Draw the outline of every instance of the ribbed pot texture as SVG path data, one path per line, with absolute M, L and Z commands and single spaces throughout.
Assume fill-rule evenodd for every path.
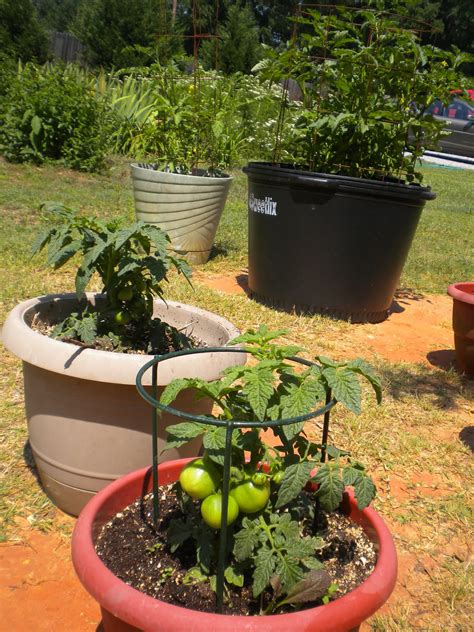
M 173 250 L 182 255 L 192 264 L 203 264 L 209 259 L 215 236 L 232 180 L 231 176 L 219 177 L 206 177 L 198 175 L 185 175 L 163 172 L 133 164 L 131 165 L 137 219 L 158 226 L 170 235 Z

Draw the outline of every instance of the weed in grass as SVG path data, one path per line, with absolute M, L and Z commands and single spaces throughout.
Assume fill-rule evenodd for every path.
M 390 608 L 390 614 L 376 615 L 371 619 L 369 625 L 372 632 L 412 632 L 413 628 L 412 626 L 411 607 L 409 604 L 402 604 Z

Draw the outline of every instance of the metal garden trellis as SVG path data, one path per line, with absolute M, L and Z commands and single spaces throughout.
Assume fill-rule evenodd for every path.
M 142 398 L 152 406 L 151 420 L 152 424 L 152 468 L 153 522 L 155 526 L 159 518 L 158 473 L 158 411 L 165 411 L 181 419 L 214 426 L 226 428 L 225 440 L 222 491 L 222 508 L 216 586 L 216 612 L 221 614 L 223 605 L 225 560 L 227 547 L 227 513 L 230 483 L 230 470 L 232 463 L 232 436 L 234 429 L 266 428 L 280 428 L 288 425 L 307 421 L 318 416 L 324 415 L 322 435 L 321 463 L 325 462 L 330 418 L 330 412 L 337 402 L 329 388 L 327 392 L 326 399 L 324 406 L 300 416 L 272 421 L 222 420 L 211 417 L 193 415 L 160 403 L 157 398 L 158 374 L 158 364 L 169 359 L 195 354 L 214 353 L 248 353 L 244 348 L 218 347 L 180 350 L 163 355 L 158 355 L 148 362 L 139 370 L 136 380 L 136 387 Z M 142 378 L 150 368 L 152 372 L 151 394 L 147 391 L 142 383 Z M 314 362 L 293 355 L 289 360 L 307 366 L 315 366 Z M 315 522 L 318 518 L 318 503 L 316 499 Z

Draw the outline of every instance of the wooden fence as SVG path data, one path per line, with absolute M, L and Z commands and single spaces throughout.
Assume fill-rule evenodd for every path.
M 84 47 L 82 43 L 73 35 L 69 33 L 55 32 L 51 32 L 51 51 L 55 58 L 68 62 L 81 62 Z

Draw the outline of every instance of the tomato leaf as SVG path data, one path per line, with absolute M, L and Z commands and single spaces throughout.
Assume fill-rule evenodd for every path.
M 358 358 L 346 364 L 347 368 L 357 372 L 367 379 L 372 386 L 374 390 L 376 397 L 377 403 L 380 404 L 382 400 L 382 387 L 380 378 L 374 374 L 372 367 L 362 359 Z
M 357 414 L 361 413 L 361 389 L 359 381 L 355 373 L 346 367 L 336 367 L 328 366 L 323 369 L 322 373 L 333 392 L 333 396 L 350 410 Z
M 375 496 L 376 492 L 376 488 L 372 480 L 368 476 L 360 474 L 362 475 L 355 481 L 354 488 L 354 492 L 357 500 L 357 504 L 359 509 L 363 509 L 368 506 Z
M 255 568 L 253 576 L 253 582 L 252 589 L 254 598 L 258 597 L 263 591 L 269 583 L 276 564 L 275 555 L 273 550 L 264 545 L 258 549 L 254 559 L 255 564 Z
M 323 569 L 314 569 L 305 575 L 301 580 L 294 584 L 285 597 L 278 605 L 289 604 L 304 603 L 314 601 L 324 595 L 327 591 L 331 583 L 331 579 L 327 572 Z
M 244 384 L 242 391 L 243 395 L 247 397 L 250 405 L 256 416 L 260 420 L 264 419 L 267 406 L 270 399 L 273 394 L 273 386 L 275 379 L 273 372 L 269 369 L 256 367 L 253 371 L 252 369 L 246 371 L 243 378 Z
M 244 573 L 237 571 L 233 566 L 229 566 L 224 570 L 224 575 L 227 582 L 234 585 L 238 587 L 243 587 L 244 583 Z
M 164 405 L 169 405 L 174 402 L 179 393 L 183 390 L 195 386 L 196 382 L 193 378 L 177 378 L 168 384 L 163 391 L 160 398 L 160 403 Z
M 337 462 L 331 461 L 320 466 L 313 480 L 319 484 L 316 494 L 320 501 L 322 508 L 327 511 L 333 511 L 338 507 L 342 500 L 342 496 L 344 489 L 344 485 L 340 477 L 340 468 Z
M 315 464 L 310 461 L 301 461 L 301 462 L 291 465 L 286 468 L 284 477 L 281 483 L 275 508 L 280 508 L 293 500 L 301 491 L 304 486 L 308 481 L 310 477 L 310 473 Z
M 200 424 L 196 422 L 187 422 L 169 426 L 166 429 L 168 435 L 167 440 L 162 450 L 164 452 L 169 449 L 180 447 L 193 439 L 206 432 L 209 427 L 204 424 Z
M 204 436 L 203 445 L 209 458 L 220 465 L 224 464 L 225 445 L 226 433 L 226 428 L 221 427 L 207 426 L 208 430 Z
M 238 561 L 243 561 L 249 558 L 259 543 L 258 534 L 258 520 L 250 520 L 249 518 L 245 517 L 242 522 L 242 528 L 239 532 L 235 534 L 233 553 Z

